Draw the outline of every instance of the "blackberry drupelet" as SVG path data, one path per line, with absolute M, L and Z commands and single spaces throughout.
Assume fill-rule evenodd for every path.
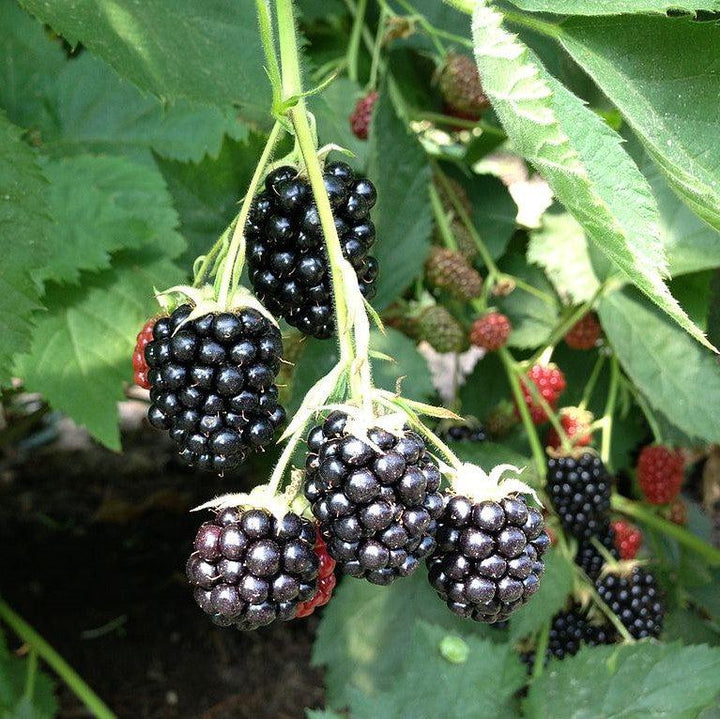
M 505 620 L 537 591 L 544 571 L 542 557 L 550 543 L 540 511 L 528 506 L 521 495 L 509 495 L 499 501 L 487 500 L 475 502 L 464 496 L 456 495 L 449 499 L 438 521 L 437 548 L 428 561 L 430 583 L 453 612 L 462 617 L 490 623 Z
M 191 312 L 190 305 L 182 305 L 169 316 L 158 318 L 153 327 L 153 340 L 145 347 L 151 403 L 147 418 L 155 428 L 167 430 L 178 446 L 180 457 L 191 465 L 205 470 L 222 471 L 234 468 L 244 460 L 248 451 L 261 449 L 272 442 L 277 428 L 285 419 L 285 411 L 279 403 L 275 379 L 282 357 L 282 340 L 278 328 L 260 312 L 251 308 L 205 315 L 186 322 Z
M 416 570 L 421 560 L 434 550 L 436 520 L 443 507 L 442 497 L 438 490 L 441 478 L 439 470 L 427 452 L 423 440 L 414 432 L 405 429 L 398 435 L 375 426 L 367 431 L 367 441 L 354 433 L 350 418 L 342 411 L 331 412 L 323 424 L 312 429 L 309 434 L 304 492 L 311 505 L 330 554 L 344 573 L 384 586 L 400 576 L 408 576 Z
M 309 182 L 298 174 L 297 167 L 282 166 L 269 173 L 265 181 L 265 189 L 255 199 L 246 224 L 247 252 L 250 279 L 257 296 L 274 315 L 282 317 L 306 334 L 321 338 L 330 338 L 334 329 L 331 285 L 320 219 Z M 368 215 L 376 200 L 376 190 L 368 179 L 356 175 L 346 163 L 334 162 L 325 166 L 324 181 L 333 211 L 343 255 L 355 270 L 363 296 L 370 300 L 374 295 L 378 266 L 376 259 L 367 253 L 375 240 L 375 227 Z
M 218 512 L 213 520 L 202 525 L 197 534 L 194 545 L 195 549 L 188 561 L 186 570 L 198 605 L 220 626 L 235 626 L 241 630 L 252 630 L 278 619 L 285 621 L 295 618 L 300 603 L 312 598 L 316 592 L 320 561 L 314 550 L 315 530 L 312 522 L 290 512 L 280 520 L 263 508 L 242 509 L 230 508 Z
M 662 631 L 665 609 L 657 583 L 653 574 L 642 567 L 635 566 L 624 571 L 622 569 L 609 571 L 597 581 L 596 586 L 599 595 L 635 639 L 642 639 L 648 637 L 658 637 Z
M 450 424 L 446 426 L 439 427 L 436 431 L 437 436 L 444 441 L 465 442 L 483 442 L 487 440 L 487 434 L 483 425 L 478 422 L 463 422 L 465 423 Z
M 610 506 L 611 480 L 604 465 L 598 456 L 588 451 L 576 457 L 571 455 L 548 459 L 547 490 L 554 508 L 565 530 L 580 540 L 587 539 L 598 534 L 604 527 Z
M 583 540 L 579 542 L 577 552 L 575 556 L 575 562 L 585 573 L 592 581 L 596 580 L 599 576 L 606 562 L 606 560 L 594 544 L 593 539 L 597 540 L 615 560 L 619 559 L 619 554 L 615 544 L 615 538 L 614 531 L 611 526 L 609 520 L 604 520 L 596 536 Z
M 558 612 L 553 618 L 550 627 L 546 652 L 546 662 L 554 657 L 560 660 L 578 653 L 583 643 L 587 638 L 588 628 L 587 612 L 577 603 L 573 603 L 569 609 Z M 536 654 L 534 650 L 521 654 L 522 661 L 528 665 L 529 671 L 533 668 Z

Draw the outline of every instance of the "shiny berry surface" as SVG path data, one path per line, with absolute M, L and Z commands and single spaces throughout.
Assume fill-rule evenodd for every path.
M 488 351 L 495 351 L 505 346 L 509 337 L 512 327 L 508 318 L 503 314 L 496 312 L 492 312 L 474 321 L 470 331 L 470 343 Z
M 637 555 L 642 543 L 642 532 L 636 527 L 622 520 L 616 520 L 611 524 L 614 534 L 614 538 L 615 546 L 622 560 L 629 560 L 634 559 Z

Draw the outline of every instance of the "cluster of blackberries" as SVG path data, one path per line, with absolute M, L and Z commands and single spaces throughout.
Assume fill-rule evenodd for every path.
M 242 510 L 233 508 L 218 512 L 215 518 L 200 527 L 194 543 L 195 550 L 189 558 L 186 571 L 198 604 L 219 626 L 233 625 L 242 630 L 252 630 L 278 619 L 286 621 L 295 618 L 300 604 L 313 598 L 317 591 L 317 579 L 320 561 L 314 550 L 315 528 L 311 522 L 289 512 L 280 520 L 262 508 Z
M 569 609 L 558 612 L 553 618 L 549 629 L 548 640 L 545 656 L 545 662 L 554 657 L 560 659 L 577 654 L 583 643 L 587 641 L 589 625 L 586 611 L 574 601 Z M 536 657 L 536 652 L 532 650 L 521 653 L 521 659 L 528 665 L 528 669 L 532 670 Z
M 265 181 L 265 189 L 254 200 L 246 225 L 247 253 L 250 280 L 258 297 L 273 314 L 282 317 L 306 334 L 321 338 L 330 338 L 334 328 L 330 279 L 320 219 L 309 182 L 299 175 L 296 167 L 282 166 L 269 173 Z M 375 240 L 375 228 L 368 215 L 376 200 L 376 189 L 367 178 L 356 176 L 347 163 L 335 162 L 326 165 L 323 178 L 332 209 L 343 254 L 356 271 L 361 292 L 368 300 L 374 296 L 378 268 L 377 261 L 367 253 Z
M 440 471 L 427 452 L 422 438 L 408 429 L 398 436 L 378 427 L 368 430 L 367 441 L 347 431 L 348 415 L 336 410 L 328 416 L 324 423 L 313 428 L 307 438 L 308 452 L 304 490 L 330 553 L 344 573 L 357 577 L 363 577 L 375 584 L 387 585 L 398 577 L 410 575 L 418 568 L 420 561 L 434 550 L 437 519 L 443 509 L 443 497 L 438 491 L 441 479 Z
M 244 460 L 248 450 L 263 448 L 272 442 L 276 428 L 286 419 L 284 409 L 279 403 L 275 379 L 282 357 L 281 333 L 263 314 L 252 308 L 206 315 L 189 321 L 190 305 L 182 305 L 169 316 L 159 318 L 153 325 L 152 339 L 144 349 L 151 402 L 147 417 L 154 427 L 167 430 L 178 446 L 180 457 L 197 468 L 221 472 L 238 466 Z
M 429 568 L 429 581 L 452 611 L 462 617 L 490 623 L 507 619 L 512 612 L 527 601 L 538 589 L 544 570 L 542 557 L 550 543 L 541 513 L 533 507 L 529 507 L 521 496 L 508 496 L 498 502 L 489 500 L 476 502 L 462 496 L 453 496 L 447 503 L 438 521 L 437 548 L 428 562 Z

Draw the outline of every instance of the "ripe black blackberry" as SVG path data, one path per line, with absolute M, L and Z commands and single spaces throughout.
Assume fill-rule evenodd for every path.
M 599 576 L 606 562 L 605 558 L 600 552 L 593 541 L 593 538 L 600 543 L 607 552 L 613 559 L 618 560 L 619 556 L 614 540 L 614 532 L 608 519 L 605 519 L 601 525 L 596 536 L 580 541 L 575 557 L 575 562 L 585 573 L 591 580 L 595 581 Z
M 598 456 L 588 451 L 578 456 L 551 457 L 548 461 L 547 488 L 551 501 L 564 529 L 580 540 L 587 539 L 598 534 L 607 520 L 610 506 L 611 480 L 604 465 Z
M 614 627 L 603 620 L 601 623 L 594 623 L 588 622 L 586 628 L 584 640 L 587 645 L 591 647 L 613 644 L 618 640 L 618 634 Z
M 528 506 L 521 495 L 511 494 L 496 501 L 491 499 L 475 502 L 466 496 L 458 495 L 451 497 L 438 521 L 437 548 L 428 561 L 430 583 L 455 614 L 478 621 L 491 623 L 507 619 L 514 610 L 526 602 L 538 589 L 544 570 L 542 556 L 550 543 L 540 511 Z
M 434 550 L 436 520 L 443 507 L 442 497 L 438 490 L 441 478 L 439 470 L 427 452 L 423 440 L 414 432 L 405 429 L 398 434 L 376 427 L 367 430 L 367 438 L 375 447 L 356 435 L 351 418 L 342 411 L 331 412 L 323 424 L 312 429 L 309 434 L 304 492 L 311 505 L 330 554 L 345 573 L 384 586 L 400 576 L 408 576 L 416 570 L 421 560 Z
M 245 458 L 248 450 L 261 449 L 271 443 L 276 429 L 285 420 L 285 411 L 279 403 L 275 379 L 282 357 L 282 340 L 278 328 L 260 312 L 252 308 L 206 315 L 187 321 L 191 311 L 190 305 L 182 305 L 169 316 L 159 318 L 153 326 L 153 340 L 145 347 L 151 403 L 147 418 L 155 428 L 167 430 L 178 446 L 180 457 L 190 464 L 204 470 L 224 471 L 238 466 Z
M 252 630 L 278 619 L 285 621 L 295 618 L 299 604 L 312 598 L 317 590 L 317 578 L 320 562 L 314 550 L 315 530 L 313 523 L 290 512 L 280 520 L 264 509 L 255 508 L 243 509 L 229 508 L 219 511 L 213 520 L 200 526 L 186 570 L 197 604 L 220 626 L 234 625 L 241 630 Z
M 483 425 L 478 422 L 470 422 L 456 423 L 438 427 L 435 434 L 444 441 L 467 442 L 483 442 L 487 440 L 487 434 Z
M 653 574 L 641 567 L 630 564 L 624 567 L 622 563 L 616 568 L 611 569 L 595 583 L 599 596 L 616 615 L 620 621 L 627 629 L 631 636 L 637 639 L 649 637 L 658 637 L 662 631 L 665 609 L 660 590 Z
M 246 229 L 249 276 L 257 296 L 274 315 L 282 317 L 306 334 L 321 338 L 330 338 L 334 329 L 331 286 L 320 220 L 309 182 L 299 175 L 296 167 L 282 166 L 269 173 L 265 181 L 265 189 L 255 199 L 248 218 Z M 335 162 L 325 166 L 323 178 L 332 208 L 343 254 L 355 270 L 362 294 L 369 300 L 374 296 L 378 265 L 376 259 L 367 253 L 375 240 L 375 227 L 368 215 L 376 200 L 376 189 L 367 178 L 356 176 L 347 163 Z
M 561 611 L 553 617 L 549 632 L 546 653 L 546 661 L 554 657 L 560 659 L 577 654 L 581 647 L 582 643 L 586 640 L 588 627 L 587 612 L 578 603 L 573 603 L 569 609 Z M 520 655 L 522 660 L 531 670 L 534 665 L 536 652 L 533 650 Z

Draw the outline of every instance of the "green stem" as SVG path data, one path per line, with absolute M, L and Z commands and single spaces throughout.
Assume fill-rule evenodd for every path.
M 472 14 L 475 6 L 475 0 L 443 0 L 446 4 L 463 13 L 470 15 Z
M 354 21 L 347 51 L 348 65 L 348 75 L 351 81 L 358 83 L 358 60 L 360 40 L 365 18 L 367 6 L 367 0 L 358 0 L 356 8 Z
M 606 359 L 605 355 L 600 353 L 594 365 L 592 372 L 584 389 L 580 404 L 579 405 L 579 409 L 583 410 L 587 408 L 593 393 Z
M 682 527 L 661 517 L 654 511 L 641 503 L 634 502 L 620 495 L 614 494 L 612 498 L 612 508 L 621 513 L 634 518 L 650 527 L 667 535 L 693 551 L 702 557 L 713 566 L 720 566 L 720 550 L 714 547 Z
M 447 248 L 456 251 L 458 250 L 457 242 L 454 236 L 449 222 L 436 188 L 432 182 L 430 184 L 430 196 L 434 217 L 444 243 Z
M 386 20 L 387 16 L 385 8 L 381 7 L 380 14 L 378 21 L 378 27 L 372 47 L 371 60 L 371 69 L 367 89 L 371 91 L 376 89 L 378 80 L 378 75 L 381 63 L 381 52 Z
M 351 366 L 356 357 L 352 337 L 346 292 L 360 292 L 358 287 L 346 288 L 342 270 L 344 259 L 328 196 L 324 186 L 323 176 L 302 92 L 299 57 L 292 0 L 276 0 L 279 39 L 283 81 L 283 92 L 286 97 L 298 96 L 298 102 L 288 111 L 294 127 L 296 138 L 309 178 L 321 223 L 325 242 L 333 292 L 336 330 L 340 351 L 340 362 Z M 350 371 L 351 394 L 355 399 L 367 397 L 371 385 L 369 363 L 365 357 L 358 372 Z
M 544 450 L 538 436 L 537 431 L 524 398 L 518 375 L 515 368 L 516 363 L 507 349 L 503 347 L 498 352 L 505 369 L 508 380 L 529 441 L 540 480 L 543 484 L 546 474 L 546 462 Z
M 96 719 L 117 719 L 115 715 L 82 679 L 52 647 L 24 620 L 17 614 L 0 598 L 0 618 L 25 642 L 43 659 L 84 704 Z
M 634 643 L 635 640 L 624 625 L 610 607 L 606 604 L 597 591 L 594 583 L 589 580 L 579 567 L 575 565 L 575 569 L 578 574 L 582 576 L 584 588 L 590 593 L 594 601 L 626 642 Z
M 503 10 L 502 13 L 506 21 L 510 23 L 523 26 L 538 33 L 554 39 L 560 39 L 564 34 L 560 26 L 555 24 L 544 21 L 519 13 Z
M 231 291 L 239 281 L 244 262 L 245 246 L 245 238 L 244 231 L 248 216 L 259 185 L 276 144 L 283 131 L 283 125 L 277 120 L 271 131 L 260 159 L 255 169 L 239 214 L 235 223 L 227 255 L 218 271 L 221 277 L 218 295 L 218 303 L 221 308 L 226 308 Z
M 616 404 L 620 373 L 619 364 L 616 357 L 612 356 L 611 367 L 610 384 L 605 408 L 602 420 L 601 451 L 601 458 L 604 464 L 610 468 L 610 455 L 613 424 L 613 418 Z
M 633 394 L 636 401 L 640 407 L 649 425 L 655 440 L 658 444 L 663 444 L 663 434 L 654 412 L 653 412 L 644 396 L 642 394 L 637 388 L 628 383 L 628 386 Z
M 262 44 L 267 65 L 267 71 L 271 82 L 273 98 L 273 109 L 277 108 L 280 104 L 282 97 L 282 84 L 280 70 L 275 49 L 275 44 L 269 0 L 256 0 L 256 5 L 258 17 L 258 21 Z
M 536 652 L 532 671 L 532 676 L 533 680 L 537 680 L 543 674 L 546 661 L 546 653 L 549 641 L 549 636 L 551 625 L 551 620 L 549 620 L 544 623 L 537 641 L 535 651 Z
M 468 120 L 428 111 L 418 110 L 412 113 L 414 119 L 421 120 L 426 120 L 437 124 L 454 126 L 469 129 L 480 129 L 483 134 L 493 135 L 504 140 L 508 138 L 502 129 L 489 124 L 481 120 L 477 121 Z
M 506 278 L 510 280 L 521 290 L 536 297 L 544 302 L 553 306 L 556 306 L 557 302 L 555 298 L 549 294 L 531 285 L 522 279 L 513 275 L 502 274 L 498 279 L 499 280 Z
M 31 704 L 35 693 L 35 689 L 38 670 L 38 652 L 32 647 L 27 660 L 27 668 L 25 689 L 24 696 Z

